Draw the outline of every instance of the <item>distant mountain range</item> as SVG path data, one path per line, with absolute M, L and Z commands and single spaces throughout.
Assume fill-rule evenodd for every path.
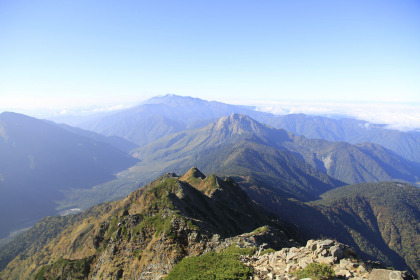
M 420 131 L 410 131 L 406 132 L 388 128 L 384 125 L 378 124 L 374 124 L 364 121 L 347 118 L 335 119 L 325 117 L 300 114 L 289 114 L 291 115 L 278 116 L 265 122 L 273 127 L 282 128 L 298 135 L 302 135 L 308 138 L 319 139 L 323 139 L 331 141 L 342 141 L 354 144 L 368 142 L 378 144 L 404 157 L 409 160 L 420 162 Z
M 58 200 L 63 200 L 62 207 L 86 208 L 100 202 L 120 198 L 157 175 L 172 171 L 183 173 L 193 164 L 206 172 L 234 176 L 243 184 L 266 186 L 273 189 L 284 197 L 292 197 L 306 201 L 313 200 L 326 191 L 345 184 L 393 180 L 400 180 L 415 183 L 419 177 L 419 164 L 410 161 L 378 145 L 365 143 L 354 145 L 343 142 L 332 142 L 324 140 L 313 140 L 282 130 L 273 129 L 242 115 L 233 115 L 214 120 L 216 116 L 238 110 L 268 120 L 273 119 L 277 116 L 255 111 L 253 107 L 243 107 L 171 95 L 152 99 L 136 108 L 118 113 L 121 118 L 117 123 L 124 125 L 127 115 L 142 124 L 127 128 L 133 133 L 145 133 L 145 126 L 162 131 L 149 139 L 160 138 L 135 150 L 138 145 L 117 136 L 107 136 L 73 127 L 51 123 L 12 113 L 1 113 L 2 157 L 1 183 L 7 191 L 9 197 L 2 195 L 4 211 L 20 200 L 23 209 L 37 209 L 20 220 L 16 216 L 4 217 L 13 229 L 27 225 L 43 216 L 54 213 Z M 176 116 L 170 121 L 184 124 L 178 128 L 172 126 L 172 130 L 151 120 L 162 117 Z M 134 149 L 132 154 L 141 161 L 119 179 L 111 175 L 134 164 L 134 160 L 124 153 Z M 170 136 L 169 132 L 181 129 L 191 128 Z M 8 227 L 3 226 L 1 236 L 7 235 Z M 102 183 L 106 184 L 94 189 L 85 189 Z M 146 113 L 152 117 L 141 121 Z M 19 142 L 19 148 L 12 147 Z M 34 194 L 34 184 L 37 190 Z M 20 195 L 25 188 L 25 194 Z
M 232 105 L 213 101 L 207 101 L 196 98 L 173 95 L 168 95 L 149 99 L 136 107 L 96 117 L 91 117 L 86 121 L 79 121 L 71 124 L 109 136 L 118 136 L 142 146 L 152 142 L 166 135 L 187 129 L 203 127 L 218 118 L 236 113 L 246 115 L 260 122 L 276 128 L 281 128 L 298 135 L 313 139 L 323 139 L 331 141 L 344 141 L 352 144 L 368 142 L 378 144 L 412 161 L 420 162 L 420 132 L 416 131 L 406 132 L 390 129 L 383 125 L 373 124 L 363 121 L 348 118 L 338 119 L 300 114 L 278 115 L 256 111 L 256 107 Z
M 172 169 L 178 172 L 185 172 L 188 168 L 188 164 L 194 165 L 205 172 L 211 172 L 228 176 L 241 176 L 245 180 L 247 176 L 251 176 L 261 184 L 268 185 L 279 190 L 289 197 L 294 197 L 304 200 L 312 200 L 325 191 L 344 184 L 331 178 L 307 164 L 301 157 L 282 148 L 281 143 L 289 139 L 289 133 L 283 130 L 272 129 L 242 115 L 233 115 L 228 117 L 224 117 L 203 128 L 190 130 L 167 136 L 149 145 L 133 150 L 132 155 L 139 159 L 141 164 L 146 162 L 153 166 L 164 167 L 165 172 Z
M 214 173 L 224 176 L 235 176 L 235 181 L 251 186 L 268 187 L 283 197 L 291 197 L 305 201 L 315 200 L 325 191 L 347 184 L 395 180 L 410 182 L 414 184 L 418 181 L 420 170 L 417 163 L 409 161 L 379 145 L 367 144 L 352 145 L 344 142 L 332 142 L 324 140 L 308 139 L 302 136 L 296 136 L 284 130 L 266 126 L 244 115 L 233 115 L 219 119 L 203 128 L 191 129 L 165 136 L 150 144 L 133 150 L 132 155 L 140 161 L 114 181 L 101 185 L 90 190 L 74 190 L 66 193 L 65 204 L 69 207 L 88 208 L 99 202 L 120 198 L 155 177 L 167 172 L 184 173 L 193 165 L 208 173 Z
M 420 177 L 420 165 L 409 161 L 378 145 L 368 144 L 352 145 L 348 143 L 309 139 L 302 136 L 296 136 L 282 129 L 275 129 L 262 124 L 246 116 L 235 114 L 221 119 L 203 128 L 185 131 L 167 136 L 153 143 L 134 150 L 133 155 L 143 161 L 156 165 L 155 162 L 172 163 L 168 168 L 178 170 L 184 162 L 196 165 L 206 171 L 229 175 L 238 175 L 255 174 L 261 168 L 264 179 L 273 170 L 273 175 L 276 179 L 272 184 L 282 176 L 284 181 L 291 183 L 303 174 L 316 174 L 316 168 L 319 174 L 323 172 L 336 179 L 350 184 L 363 182 L 386 181 L 395 179 L 416 182 Z M 310 186 L 318 186 L 313 179 L 298 180 L 297 184 L 304 185 L 306 190 Z M 239 170 L 245 166 L 249 167 L 240 174 L 229 174 L 227 170 Z M 317 193 L 322 193 L 326 188 L 321 188 Z M 304 166 L 310 164 L 313 169 Z M 299 168 L 290 168 L 290 166 L 299 166 Z M 296 189 L 290 192 L 296 194 Z M 235 161 L 239 156 L 241 160 Z M 326 182 L 324 177 L 321 181 Z M 321 175 L 317 175 L 319 180 Z
M 212 102 L 190 97 L 182 97 L 174 95 L 167 95 L 163 97 L 156 97 L 144 102 L 139 106 L 96 118 L 92 118 L 85 122 L 79 122 L 78 126 L 84 129 L 94 131 L 107 136 L 118 136 L 124 138 L 141 146 L 148 144 L 166 135 L 193 127 L 199 127 L 215 119 L 234 113 L 239 113 L 248 114 L 255 111 L 250 107 L 231 105 L 218 102 Z
M 116 173 L 133 165 L 136 161 L 132 157 L 111 145 L 95 140 L 91 137 L 81 136 L 81 133 L 75 134 L 52 123 L 22 115 L 14 113 L 1 113 L 0 121 L 0 210 L 2 214 L 0 218 L 0 238 L 6 236 L 12 230 L 31 225 L 37 220 L 48 215 L 55 214 L 55 200 L 62 198 L 61 190 L 87 188 L 113 179 Z

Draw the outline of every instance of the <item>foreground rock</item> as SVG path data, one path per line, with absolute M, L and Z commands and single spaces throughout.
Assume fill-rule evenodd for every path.
M 245 264 L 254 268 L 254 274 L 251 279 L 254 280 L 264 280 L 268 279 L 283 280 L 292 280 L 299 279 L 296 275 L 298 271 L 306 268 L 311 263 L 324 263 L 331 267 L 335 273 L 335 279 L 349 279 L 360 280 L 364 279 L 377 280 L 400 280 L 413 279 L 413 277 L 404 271 L 400 271 L 381 269 L 379 263 L 365 262 L 361 261 L 350 247 L 332 240 L 309 240 L 305 247 L 300 247 L 284 248 L 279 251 L 272 252 L 264 254 L 266 251 L 262 248 L 253 256 L 242 256 L 241 261 Z

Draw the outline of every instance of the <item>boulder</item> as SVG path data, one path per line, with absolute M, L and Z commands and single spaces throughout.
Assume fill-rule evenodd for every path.
M 334 258 L 330 256 L 331 257 L 320 257 L 316 259 L 316 262 L 320 263 L 324 263 L 330 265 L 334 264 Z
M 319 242 L 319 245 L 322 247 L 329 247 L 333 245 L 334 243 L 334 241 L 329 239 L 325 239 L 327 240 L 321 240 L 323 241 Z
M 330 252 L 331 256 L 335 258 L 337 260 L 341 260 L 344 256 L 344 251 L 340 246 L 336 245 L 330 248 Z
M 306 257 L 299 259 L 298 263 L 299 265 L 302 269 L 306 268 L 309 263 L 313 262 L 313 259 L 310 257 Z
M 381 269 L 373 269 L 369 275 L 369 280 L 412 280 L 413 278 L 409 274 L 404 271 L 400 271 Z

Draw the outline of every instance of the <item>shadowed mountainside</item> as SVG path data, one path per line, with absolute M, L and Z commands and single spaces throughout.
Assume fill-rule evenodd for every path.
M 111 180 L 116 173 L 133 165 L 136 161 L 132 157 L 108 144 L 90 139 L 70 132 L 51 123 L 22 115 L 13 113 L 1 113 L 0 121 L 0 213 L 8 213 L 0 217 L 0 237 L 8 236 L 9 232 L 32 224 L 37 220 L 48 215 L 55 214 L 55 200 L 61 198 L 61 190 L 73 188 L 85 188 Z
M 394 182 L 380 182 L 378 183 L 365 183 L 340 187 L 323 194 L 321 200 L 305 203 L 291 199 L 284 199 L 271 190 L 253 185 L 245 187 L 248 195 L 268 211 L 277 214 L 284 223 L 292 225 L 307 239 L 325 237 L 336 239 L 355 248 L 359 255 L 366 259 L 379 260 L 388 266 L 403 270 L 408 269 L 412 272 L 419 274 L 420 268 L 418 263 L 419 255 L 419 230 L 418 226 L 420 222 L 420 190 L 412 185 Z

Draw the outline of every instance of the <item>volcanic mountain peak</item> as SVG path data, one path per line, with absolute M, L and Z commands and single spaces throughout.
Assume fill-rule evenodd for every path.
M 167 95 L 153 97 L 141 103 L 142 104 L 164 104 L 173 107 L 175 107 L 179 105 L 184 106 L 188 104 L 191 105 L 201 104 L 205 104 L 209 102 L 208 101 L 193 97 L 187 96 L 183 96 L 172 94 L 165 94 Z

